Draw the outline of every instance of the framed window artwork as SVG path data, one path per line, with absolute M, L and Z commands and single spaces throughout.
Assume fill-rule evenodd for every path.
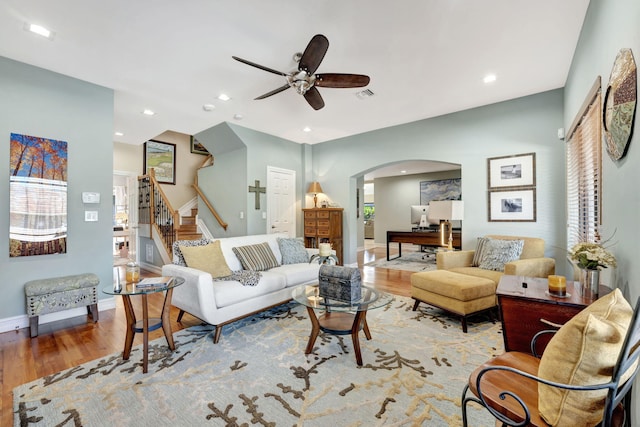
M 495 190 L 488 192 L 488 221 L 493 222 L 536 222 L 536 192 L 535 188 L 529 188 L 527 189 L 517 189 Z
M 176 170 L 176 144 L 150 140 L 144 143 L 144 173 L 148 175 L 150 167 L 154 169 L 156 179 L 160 183 L 175 184 Z
M 490 158 L 488 160 L 488 185 L 489 189 L 530 186 L 535 186 L 536 182 L 535 165 L 535 153 L 528 153 L 524 154 L 514 155 L 509 156 Z

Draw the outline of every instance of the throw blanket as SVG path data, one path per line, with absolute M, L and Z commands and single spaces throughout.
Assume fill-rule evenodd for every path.
M 240 282 L 244 286 L 256 286 L 262 276 L 259 271 L 243 270 L 238 271 L 233 271 L 231 275 L 217 278 L 213 278 L 214 281 L 236 281 Z

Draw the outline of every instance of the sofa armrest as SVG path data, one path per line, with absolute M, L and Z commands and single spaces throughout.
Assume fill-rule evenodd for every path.
M 546 278 L 555 273 L 555 259 L 551 258 L 531 258 L 527 259 L 523 259 L 510 262 L 505 264 L 504 274 L 511 275 Z
M 178 276 L 184 278 L 185 282 L 181 285 L 174 288 L 171 304 L 211 324 L 216 307 L 212 278 L 210 274 L 197 269 L 173 264 L 167 264 L 162 267 L 162 276 Z
M 467 267 L 471 266 L 475 250 L 465 250 L 461 251 L 441 251 L 436 253 L 436 261 L 437 269 L 442 270 L 447 270 L 453 268 L 463 267 Z

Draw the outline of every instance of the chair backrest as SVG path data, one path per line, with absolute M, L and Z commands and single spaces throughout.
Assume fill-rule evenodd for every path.
M 613 388 L 609 390 L 605 407 L 603 421 L 603 425 L 610 425 L 613 411 L 620 402 L 625 398 L 625 412 L 629 415 L 630 396 L 629 392 L 638 373 L 640 362 L 640 296 L 636 302 L 629 327 L 617 362 L 613 371 L 612 378 Z
M 544 253 L 545 243 L 544 239 L 540 238 L 529 237 L 519 236 L 495 235 L 487 235 L 486 237 L 503 240 L 523 240 L 524 242 L 523 249 L 519 259 L 541 258 L 544 257 Z

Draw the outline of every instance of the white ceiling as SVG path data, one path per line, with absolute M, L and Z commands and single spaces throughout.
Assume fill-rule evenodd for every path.
M 589 0 L 407 0 L 392 2 L 383 0 L 317 1 L 266 0 L 2 0 L 0 7 L 0 55 L 113 89 L 115 93 L 114 130 L 125 133 L 113 140 L 137 145 L 168 130 L 192 135 L 226 121 L 301 143 L 316 143 L 558 88 L 564 86 Z M 284 84 L 284 78 L 232 60 L 232 54 L 287 73 L 296 67 L 292 54 L 303 51 L 311 37 L 319 32 L 328 37 L 331 46 L 317 72 L 367 73 L 372 79 L 368 87 L 376 95 L 362 100 L 354 95 L 361 89 L 319 89 L 327 106 L 316 112 L 292 89 L 263 100 L 252 99 Z M 25 23 L 38 23 L 56 32 L 53 42 L 23 30 Z M 497 82 L 485 86 L 482 78 L 488 73 L 496 73 Z M 152 118 L 140 113 L 147 108 L 157 112 Z M 222 92 L 233 99 L 223 102 L 216 98 Z M 216 105 L 212 112 L 203 111 L 203 104 Z M 242 114 L 243 120 L 234 119 L 235 114 Z M 302 132 L 307 125 L 312 132 Z

